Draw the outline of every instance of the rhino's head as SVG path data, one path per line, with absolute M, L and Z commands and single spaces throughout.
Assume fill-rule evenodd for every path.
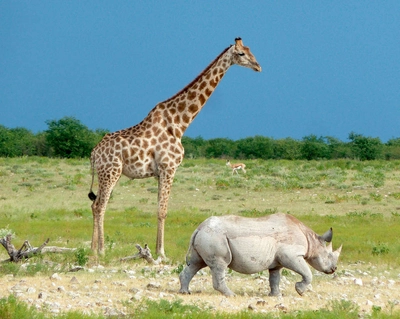
M 337 263 L 341 252 L 342 246 L 341 246 L 336 250 L 332 252 L 332 240 L 333 234 L 332 228 L 323 235 L 316 238 L 318 242 L 313 245 L 312 251 L 309 252 L 309 256 L 306 260 L 312 267 L 319 271 L 327 274 L 331 274 L 335 272 L 337 268 Z M 329 242 L 328 246 L 325 242 Z

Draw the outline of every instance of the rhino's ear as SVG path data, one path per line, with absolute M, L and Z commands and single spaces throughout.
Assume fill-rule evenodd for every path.
M 322 239 L 327 242 L 331 242 L 333 237 L 333 232 L 331 227 L 330 229 L 321 236 L 319 237 Z

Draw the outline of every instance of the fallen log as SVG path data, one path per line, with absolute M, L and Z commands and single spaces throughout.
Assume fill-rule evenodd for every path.
M 133 259 L 141 259 L 141 258 L 145 259 L 148 263 L 157 265 L 161 263 L 162 262 L 162 258 L 159 256 L 156 261 L 152 256 L 151 251 L 147 244 L 146 243 L 143 249 L 139 244 L 136 244 L 135 246 L 138 250 L 138 252 L 134 255 L 126 257 L 120 259 L 120 261 L 125 261 Z
M 45 248 L 44 246 L 41 252 L 44 253 L 65 253 L 74 251 L 78 248 L 70 248 L 54 246 L 46 246 Z
M 0 238 L 0 242 L 7 251 L 10 258 L 2 262 L 18 262 L 24 259 L 27 259 L 33 256 L 43 253 L 51 252 L 52 253 L 63 253 L 69 251 L 74 251 L 76 248 L 68 248 L 52 246 L 45 247 L 49 241 L 49 237 L 40 247 L 34 247 L 30 244 L 28 240 L 25 240 L 21 248 L 17 250 L 11 242 L 12 235 L 8 234 L 6 237 Z

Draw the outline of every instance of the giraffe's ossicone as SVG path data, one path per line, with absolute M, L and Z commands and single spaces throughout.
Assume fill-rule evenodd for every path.
M 230 66 L 235 64 L 261 72 L 261 67 L 248 47 L 244 46 L 240 38 L 235 38 L 235 44 L 227 48 L 202 72 L 189 84 L 183 89 L 172 97 L 158 104 L 152 109 L 144 120 L 135 126 L 105 135 L 93 150 L 91 154 L 92 182 L 89 197 L 92 201 L 93 225 L 93 231 L 91 249 L 104 254 L 104 217 L 107 204 L 113 189 L 122 174 L 132 179 L 154 177 L 158 178 L 158 223 L 156 247 L 156 253 L 165 258 L 164 243 L 164 226 L 167 213 L 167 205 L 174 176 L 177 168 L 183 160 L 184 150 L 181 141 L 182 136 L 187 128 L 202 108 Z M 95 170 L 98 177 L 98 190 L 97 197 L 92 191 Z

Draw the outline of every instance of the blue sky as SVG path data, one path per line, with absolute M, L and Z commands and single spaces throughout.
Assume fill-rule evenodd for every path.
M 74 116 L 91 129 L 101 128 L 113 131 L 132 126 L 140 122 L 157 103 L 171 97 L 195 78 L 207 65 L 239 36 L 252 51 L 263 68 L 261 74 L 235 65 L 230 69 L 205 106 L 186 132 L 187 136 L 209 138 L 221 137 L 235 139 L 258 135 L 268 136 L 276 139 L 288 137 L 300 139 L 311 134 L 319 136 L 332 136 L 346 141 L 351 131 L 367 136 L 380 138 L 383 142 L 400 136 L 400 1 L 139 1 L 0 1 L 0 124 L 9 128 L 24 127 L 36 133 L 47 129 L 46 120 L 56 120 L 66 116 Z

